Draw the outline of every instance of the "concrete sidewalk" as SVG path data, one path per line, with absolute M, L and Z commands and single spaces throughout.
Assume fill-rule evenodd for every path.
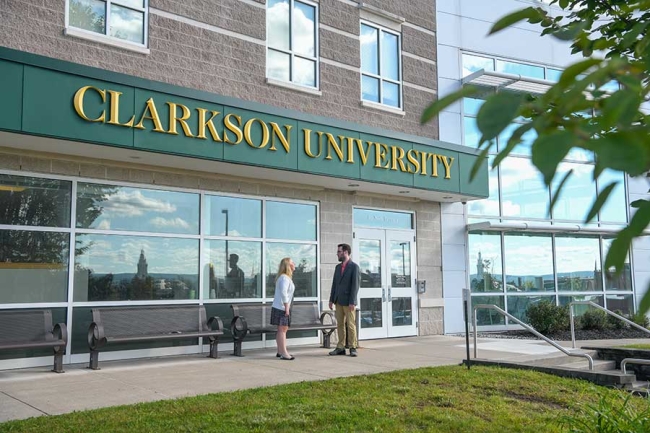
M 101 362 L 99 371 L 88 370 L 85 364 L 67 365 L 65 374 L 54 374 L 47 367 L 0 371 L 0 422 L 44 415 L 53 415 L 96 408 L 183 397 L 296 382 L 322 380 L 339 377 L 378 373 L 404 369 L 458 364 L 466 357 L 465 338 L 450 336 L 428 336 L 381 340 L 362 341 L 358 357 L 340 356 L 328 356 L 329 350 L 314 346 L 289 347 L 296 358 L 293 362 L 276 359 L 274 349 L 247 350 L 241 359 L 222 351 L 218 360 L 206 359 L 205 355 L 192 355 L 132 360 Z M 565 356 L 550 345 L 538 340 L 483 339 L 478 340 L 478 357 L 486 359 L 521 361 L 552 356 Z M 596 342 L 579 342 L 579 346 L 594 344 L 605 346 L 628 344 L 634 340 L 600 340 Z

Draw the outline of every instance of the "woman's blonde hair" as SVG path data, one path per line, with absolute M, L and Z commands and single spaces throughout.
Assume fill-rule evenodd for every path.
M 276 282 L 277 280 L 282 275 L 286 275 L 290 278 L 292 278 L 293 271 L 292 270 L 290 265 L 291 261 L 291 257 L 285 257 L 280 262 L 276 278 Z

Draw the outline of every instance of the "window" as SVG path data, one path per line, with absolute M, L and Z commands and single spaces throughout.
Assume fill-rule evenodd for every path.
M 316 24 L 318 20 L 317 5 L 311 2 L 292 0 L 269 0 L 267 12 L 267 78 L 294 83 L 302 86 L 318 88 L 318 74 L 317 29 Z
M 67 0 L 67 31 L 73 30 L 71 33 L 78 36 L 104 35 L 114 40 L 142 46 L 146 46 L 148 21 L 148 0 Z M 80 34 L 74 30 L 81 30 Z
M 402 108 L 401 71 L 400 54 L 401 46 L 399 34 L 362 22 L 360 35 L 361 45 L 361 84 L 362 100 L 378 103 L 397 108 Z

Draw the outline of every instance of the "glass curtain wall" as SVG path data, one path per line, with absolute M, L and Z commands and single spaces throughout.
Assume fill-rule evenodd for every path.
M 219 315 L 225 324 L 231 320 L 230 303 L 236 300 L 272 302 L 278 264 L 283 257 L 292 257 L 297 266 L 293 277 L 296 285 L 296 299 L 318 299 L 317 233 L 318 209 L 316 204 L 193 192 L 165 190 L 141 187 L 13 175 L 0 173 L 0 297 L 0 309 L 52 309 L 55 322 L 67 322 L 71 334 L 72 354 L 88 352 L 86 333 L 91 320 L 90 309 L 97 306 L 205 303 L 209 315 Z M 176 345 L 197 345 L 197 340 L 170 343 L 133 345 L 116 349 L 138 349 Z M 48 355 L 48 351 L 18 351 L 5 354 L 0 359 Z
M 515 316 L 525 320 L 525 312 L 529 304 L 545 300 L 563 305 L 575 300 L 590 300 L 613 310 L 633 312 L 633 296 L 629 260 L 622 276 L 612 277 L 610 271 L 603 271 L 601 265 L 612 240 L 602 237 L 592 237 L 556 234 L 483 232 L 469 234 L 470 271 L 469 277 L 473 303 L 487 303 L 499 305 Z M 572 150 L 558 168 L 558 173 L 550 188 L 545 186 L 541 176 L 531 163 L 531 146 L 537 136 L 533 130 L 523 135 L 522 141 L 500 165 L 489 172 L 490 194 L 488 198 L 468 203 L 469 222 L 492 221 L 532 222 L 538 224 L 582 224 L 597 194 L 614 182 L 618 183 L 607 203 L 592 222 L 593 226 L 616 227 L 627 222 L 627 209 L 624 173 L 609 170 L 602 173 L 595 182 L 592 177 L 594 165 L 593 155 L 583 150 Z M 485 56 L 462 53 L 463 77 L 481 69 L 516 74 L 526 77 L 557 81 L 561 73 L 559 69 Z M 484 100 L 465 98 L 463 102 L 463 129 L 464 145 L 476 148 L 481 138 L 476 123 L 476 117 Z M 496 139 L 489 158 L 490 168 L 497 151 L 504 149 L 512 133 L 521 123 L 516 121 Z M 573 171 L 560 195 L 552 212 L 548 209 L 559 181 L 567 171 Z M 497 325 L 505 323 L 504 319 L 484 312 L 478 316 L 479 325 Z

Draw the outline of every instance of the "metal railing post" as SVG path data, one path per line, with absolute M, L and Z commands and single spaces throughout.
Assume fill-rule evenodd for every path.
M 572 348 L 576 349 L 575 338 L 575 330 L 574 317 L 574 313 L 573 304 L 570 304 L 569 308 L 570 316 L 570 326 L 572 342 Z

